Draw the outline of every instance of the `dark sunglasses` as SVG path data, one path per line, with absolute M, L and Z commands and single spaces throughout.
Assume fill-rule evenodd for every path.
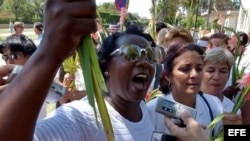
M 16 53 L 14 54 L 15 53 L 8 55 L 2 55 L 2 59 L 7 62 L 9 60 L 19 59 L 21 56 L 21 55 Z
M 144 53 L 146 57 L 148 62 L 151 63 L 156 63 L 156 52 L 155 50 L 157 49 L 150 47 L 142 48 L 136 45 L 125 45 L 113 51 L 110 55 L 111 56 L 117 53 L 122 54 L 124 55 L 126 59 L 131 60 L 137 60 L 141 57 L 142 53 Z

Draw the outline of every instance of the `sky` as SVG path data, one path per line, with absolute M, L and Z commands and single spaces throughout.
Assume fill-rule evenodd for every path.
M 149 9 L 150 9 L 152 4 L 151 1 L 152 0 L 130 0 L 129 3 L 129 5 L 128 12 L 133 13 L 139 13 L 137 14 L 141 17 L 145 17 L 149 19 L 151 18 L 151 13 L 150 15 Z M 96 4 L 99 5 L 104 2 L 113 2 L 113 4 L 115 0 L 96 0 Z

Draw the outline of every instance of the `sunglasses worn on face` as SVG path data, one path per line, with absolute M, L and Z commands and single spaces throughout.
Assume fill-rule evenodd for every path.
M 146 57 L 148 62 L 151 63 L 156 63 L 156 61 L 155 48 L 150 47 L 142 48 L 136 45 L 125 45 L 113 51 L 110 55 L 111 56 L 117 53 L 122 54 L 124 55 L 126 59 L 131 60 L 138 60 L 141 56 L 143 52 Z
M 19 54 L 12 54 L 8 55 L 2 55 L 2 59 L 5 61 L 17 59 L 18 59 L 22 56 Z

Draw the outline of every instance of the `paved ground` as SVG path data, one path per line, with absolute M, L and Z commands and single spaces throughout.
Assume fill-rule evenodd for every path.
M 27 36 L 33 40 L 35 41 L 37 38 L 37 36 L 34 32 L 33 28 L 25 28 L 23 34 Z M 1 29 L 0 27 L 0 42 L 1 44 L 2 40 L 6 39 L 7 36 L 11 35 L 11 34 L 8 28 Z M 5 64 L 5 63 L 2 59 L 0 54 L 0 56 L 0 65 Z
M 33 28 L 25 28 L 23 34 L 24 34 L 30 38 L 34 40 L 37 38 L 37 37 L 34 32 Z M 6 29 L 0 29 L 0 37 L 2 40 L 6 38 L 7 36 L 11 35 L 11 34 L 8 28 L 4 28 Z

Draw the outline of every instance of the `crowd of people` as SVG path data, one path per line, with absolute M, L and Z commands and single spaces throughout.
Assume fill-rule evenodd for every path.
M 232 67 L 236 62 L 235 49 L 231 41 L 238 42 L 244 47 L 239 53 L 243 54 L 242 60 L 246 60 L 248 40 L 247 34 L 239 33 L 240 41 L 221 32 L 211 34 L 198 40 L 194 39 L 191 32 L 183 27 L 170 28 L 161 21 L 157 25 L 157 39 L 153 39 L 148 33 L 136 24 L 131 24 L 123 31 L 116 30 L 103 39 L 101 44 L 97 41 L 98 47 L 96 52 L 100 66 L 108 91 L 103 93 L 104 98 L 113 128 L 115 140 L 124 141 L 152 141 L 154 131 L 160 132 L 166 135 L 172 136 L 179 141 L 188 141 L 192 140 L 209 141 L 209 136 L 217 134 L 224 125 L 241 125 L 250 123 L 250 114 L 247 110 L 250 104 L 249 99 L 245 104 L 236 114 L 230 114 L 235 102 L 233 98 L 240 94 L 241 88 L 230 85 Z M 14 33 L 8 37 L 0 45 L 0 52 L 6 65 L 0 66 L 1 85 L 0 90 L 0 138 L 4 140 L 37 140 L 88 141 L 102 141 L 106 138 L 104 128 L 99 114 L 95 117 L 94 109 L 90 104 L 85 90 L 72 90 L 69 82 L 79 79 L 83 79 L 82 76 L 64 74 L 62 62 L 70 56 L 75 55 L 82 36 L 89 34 L 97 33 L 96 5 L 94 0 L 73 0 L 69 1 L 61 0 L 47 0 L 45 4 L 44 27 L 42 23 L 34 23 L 34 31 L 38 36 L 38 42 L 34 42 L 23 34 L 24 23 L 18 22 L 13 23 Z M 169 101 L 187 106 L 195 111 L 195 116 L 186 110 L 180 110 L 180 118 L 182 125 L 171 117 L 159 113 L 155 110 L 161 98 Z M 51 114 L 41 116 L 50 92 L 51 84 L 56 81 L 66 88 L 65 94 L 56 101 L 58 105 Z M 5 79 L 16 65 L 20 65 L 23 67 L 20 73 L 9 83 Z M 226 114 L 223 120 L 218 123 L 214 129 L 206 130 L 211 121 L 222 113 Z M 156 88 L 160 93 L 152 99 L 145 99 Z M 242 67 L 246 68 L 244 73 L 248 73 L 250 68 L 247 63 L 240 62 Z M 62 79 L 55 75 L 62 71 Z
M 28 36 L 23 33 L 25 29 L 25 25 L 24 22 L 18 21 L 16 21 L 13 23 L 10 21 L 9 27 L 11 35 L 6 38 L 8 38 L 14 36 L 25 35 L 28 39 Z M 37 34 L 37 38 L 33 40 L 33 41 L 38 48 L 39 44 L 41 41 L 43 37 L 44 27 L 42 22 L 35 22 L 33 25 L 33 31 L 36 36 Z

